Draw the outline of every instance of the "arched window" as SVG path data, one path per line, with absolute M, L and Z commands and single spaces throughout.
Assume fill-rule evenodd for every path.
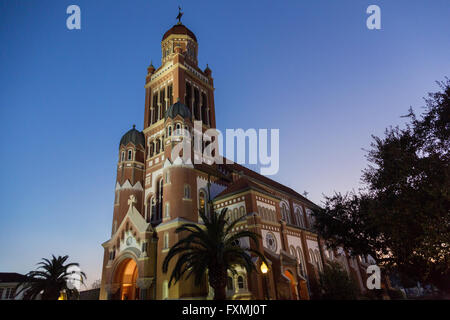
M 169 233 L 167 232 L 164 233 L 164 238 L 163 249 L 168 249 L 169 247 Z
M 168 280 L 166 280 L 163 282 L 162 291 L 162 299 L 164 300 L 168 299 L 169 295 Z
M 191 199 L 191 192 L 190 185 L 186 184 L 184 186 L 184 198 L 187 199 Z
M 297 221 L 297 225 L 301 227 L 304 227 L 303 216 L 302 209 L 298 207 L 297 206 L 296 213 Z
M 246 214 L 244 206 L 241 206 L 239 209 L 240 213 L 240 217 L 244 217 Z
M 204 191 L 203 190 L 199 192 L 199 210 L 204 211 L 206 206 L 206 195 Z
M 165 218 L 170 218 L 170 205 L 167 201 L 165 204 Z
M 132 150 L 128 150 L 128 156 L 127 160 L 132 160 Z
M 290 248 L 290 252 L 292 256 L 297 257 L 295 248 L 293 248 L 295 247 L 291 245 Z
M 165 173 L 165 182 L 166 184 L 170 183 L 170 173 L 171 172 L 167 171 Z
M 148 207 L 147 222 L 150 222 L 151 220 L 155 220 L 156 216 L 156 207 L 155 198 L 153 197 L 151 197 L 150 202 L 149 200 Z
M 176 130 L 175 135 L 181 135 L 181 125 L 180 123 L 176 123 Z
M 319 252 L 316 248 L 315 253 L 317 265 L 320 271 L 322 271 L 322 268 L 320 254 Z
M 155 220 L 159 221 L 162 217 L 162 213 L 163 207 L 162 209 L 163 199 L 163 179 L 161 178 L 158 182 L 157 186 L 158 186 L 157 190 L 156 201 L 156 211 Z
M 244 281 L 244 277 L 241 275 L 239 275 L 237 279 L 238 287 L 240 289 L 244 289 L 245 287 Z
M 282 217 L 282 221 L 283 219 L 286 223 L 290 223 L 289 212 L 289 211 L 285 203 L 283 203 L 281 209 Z
M 121 153 L 121 161 L 124 161 L 125 159 L 125 153 L 123 150 Z
M 233 282 L 233 278 L 230 276 L 228 276 L 227 279 L 227 290 L 232 290 L 234 289 Z
M 233 211 L 233 220 L 237 220 L 238 218 L 238 210 L 236 207 Z
M 312 249 L 309 249 L 311 263 L 314 264 L 316 264 L 315 257 L 314 253 Z
M 173 127 L 169 126 L 167 131 L 167 135 L 170 137 L 172 134 L 172 128 Z
M 306 276 L 306 272 L 304 260 L 303 253 L 300 247 L 298 245 L 297 250 L 298 256 L 300 267 L 301 274 L 304 276 Z

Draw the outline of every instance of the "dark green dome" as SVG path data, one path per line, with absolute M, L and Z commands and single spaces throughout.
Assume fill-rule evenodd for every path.
M 188 107 L 184 104 L 179 101 L 176 102 L 176 103 L 170 106 L 166 112 L 165 117 L 165 119 L 170 118 L 174 119 L 179 114 L 182 118 L 186 118 L 190 119 L 191 117 L 191 113 Z
M 145 138 L 143 133 L 135 129 L 135 125 L 133 125 L 133 128 L 126 133 L 121 139 L 120 141 L 120 145 L 126 145 L 130 142 L 134 144 L 135 146 L 140 145 L 144 147 L 145 145 Z

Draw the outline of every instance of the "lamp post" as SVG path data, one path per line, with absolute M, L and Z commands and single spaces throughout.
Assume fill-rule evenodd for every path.
M 267 300 L 269 300 L 268 285 L 267 280 L 268 266 L 264 263 L 266 262 L 262 262 L 260 268 L 261 271 L 263 275 L 264 280 L 264 284 L 265 290 L 264 288 L 265 298 Z

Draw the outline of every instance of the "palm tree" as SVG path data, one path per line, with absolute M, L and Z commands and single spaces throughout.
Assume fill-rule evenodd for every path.
M 186 232 L 187 236 L 178 241 L 169 251 L 163 263 L 163 272 L 167 274 L 169 263 L 175 256 L 179 256 L 172 271 L 169 283 L 169 287 L 174 280 L 174 283 L 178 282 L 185 274 L 188 279 L 191 275 L 195 277 L 195 285 L 199 285 L 207 272 L 210 286 L 214 289 L 214 300 L 224 300 L 226 297 L 226 290 L 227 270 L 236 275 L 236 266 L 243 266 L 249 274 L 255 269 L 251 254 L 255 255 L 266 261 L 264 257 L 259 251 L 248 248 L 242 248 L 236 243 L 240 238 L 247 237 L 258 247 L 258 239 L 259 235 L 250 231 L 240 231 L 232 232 L 232 230 L 240 221 L 244 220 L 245 216 L 230 222 L 226 216 L 227 208 L 223 208 L 219 214 L 210 209 L 211 214 L 205 214 L 203 210 L 199 213 L 203 220 L 204 226 L 193 223 L 186 223 L 176 229 L 176 233 Z
M 70 277 L 73 273 L 67 270 L 72 267 L 79 267 L 79 263 L 70 263 L 64 264 L 68 258 L 68 255 L 55 257 L 53 254 L 51 260 L 43 258 L 41 262 L 38 263 L 39 266 L 37 270 L 31 271 L 26 275 L 26 279 L 21 283 L 18 284 L 16 288 L 20 288 L 16 295 L 23 291 L 24 293 L 24 299 L 35 299 L 40 293 L 42 300 L 57 300 L 60 296 L 62 292 L 66 293 L 68 297 L 78 296 L 78 291 L 71 281 L 80 281 L 82 284 L 86 277 L 84 272 L 78 272 L 79 276 L 79 280 L 74 277 Z

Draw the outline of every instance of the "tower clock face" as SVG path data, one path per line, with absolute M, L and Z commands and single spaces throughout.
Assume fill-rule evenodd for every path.
M 126 241 L 126 243 L 129 247 L 132 243 L 133 241 L 133 238 L 132 237 L 128 237 Z

